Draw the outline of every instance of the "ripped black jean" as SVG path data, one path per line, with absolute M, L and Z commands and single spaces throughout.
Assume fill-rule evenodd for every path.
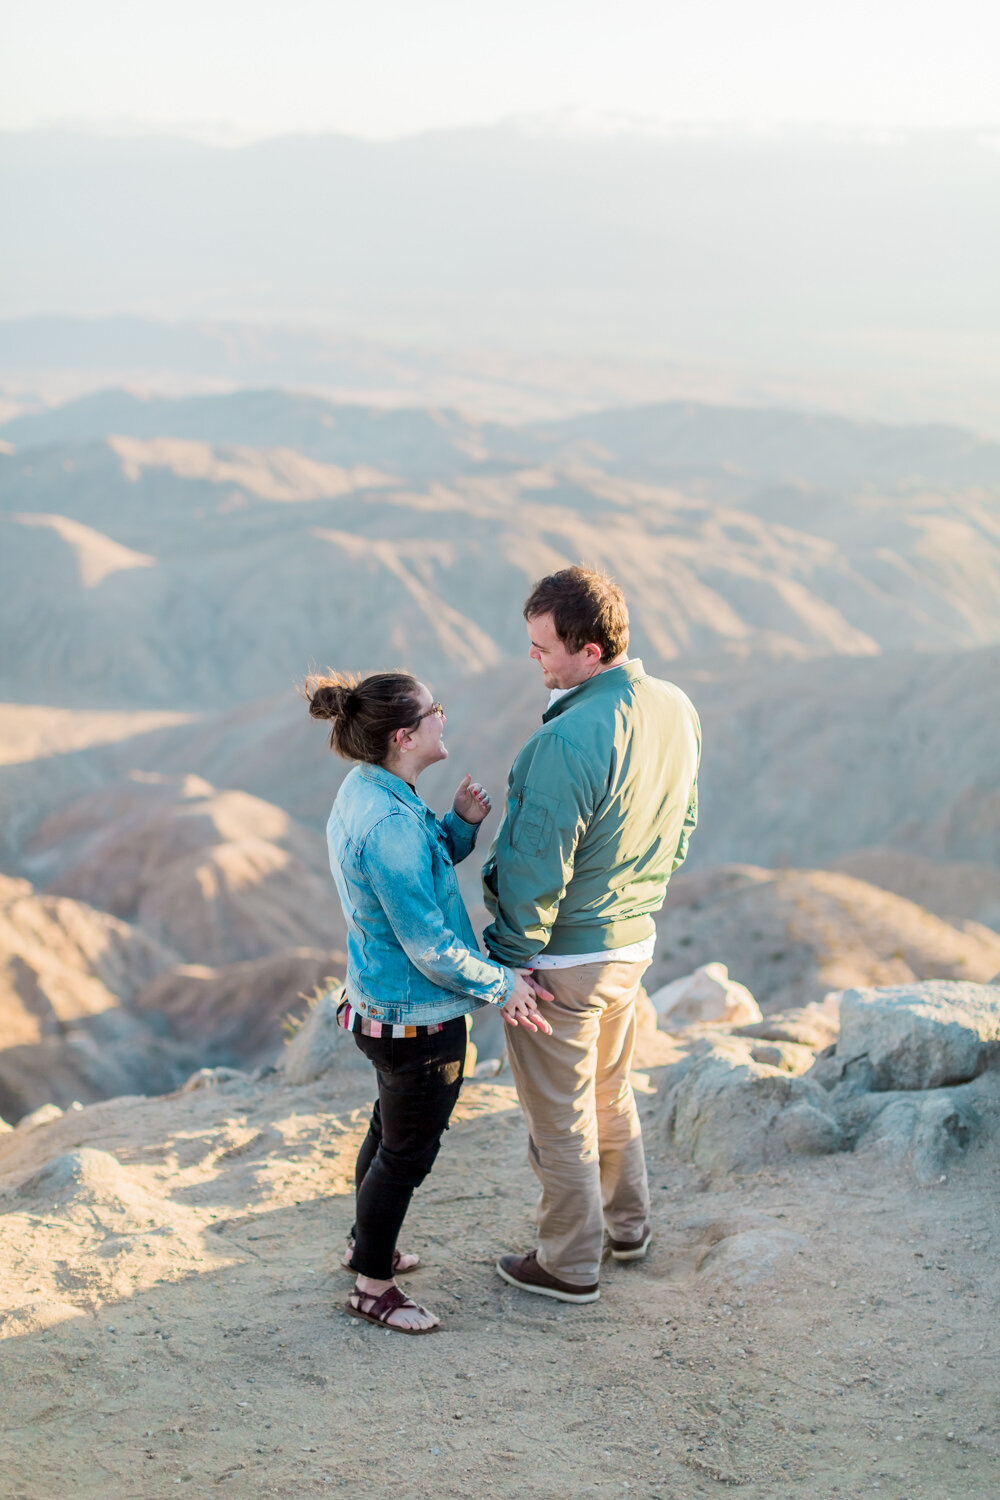
M 356 1163 L 356 1221 L 351 1233 L 354 1241 L 352 1264 L 356 1273 L 384 1281 L 392 1278 L 393 1253 L 413 1192 L 430 1172 L 461 1087 L 467 1041 L 465 1016 L 446 1022 L 440 1031 L 409 1038 L 376 1038 L 356 1033 L 353 1040 L 375 1066 L 379 1090 L 369 1126 Z

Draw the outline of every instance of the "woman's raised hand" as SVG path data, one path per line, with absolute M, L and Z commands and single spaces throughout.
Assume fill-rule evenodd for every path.
M 455 813 L 467 823 L 477 824 L 484 820 L 491 809 L 491 799 L 481 784 L 472 781 L 471 775 L 467 774 L 460 784 L 456 793 L 453 806 Z
M 552 1001 L 553 995 L 542 987 L 531 970 L 520 970 L 514 991 L 500 1009 L 505 1021 L 512 1026 L 520 1025 L 531 1031 L 540 1031 L 551 1035 L 552 1028 L 539 1009 L 538 1000 Z

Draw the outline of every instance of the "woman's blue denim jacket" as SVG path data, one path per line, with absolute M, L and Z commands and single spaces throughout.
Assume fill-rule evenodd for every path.
M 407 783 L 379 766 L 364 764 L 351 769 L 336 796 L 326 828 L 330 861 L 347 923 L 347 994 L 354 1008 L 380 1022 L 424 1025 L 446 1021 L 489 1003 L 503 1004 L 515 986 L 515 972 L 480 954 L 453 867 L 473 850 L 478 830 L 451 810 L 439 820 Z

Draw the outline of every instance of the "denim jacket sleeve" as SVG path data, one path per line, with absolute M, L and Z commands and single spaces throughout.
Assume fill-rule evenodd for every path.
M 473 850 L 478 836 L 479 825 L 466 822 L 451 808 L 443 817 L 437 820 L 438 825 L 446 840 L 453 864 L 457 864 L 466 858 Z
M 594 811 L 594 793 L 586 764 L 578 751 L 559 735 L 547 735 L 532 741 L 523 749 L 512 768 L 505 819 L 483 873 L 485 902 L 493 920 L 483 935 L 490 955 L 511 966 L 526 967 L 546 946 L 573 871 L 577 844 L 588 826 Z
M 370 831 L 359 854 L 364 874 L 383 908 L 396 937 L 411 963 L 432 982 L 444 989 L 474 997 L 484 1003 L 503 1004 L 513 990 L 517 977 L 508 969 L 472 949 L 446 924 L 434 885 L 431 848 L 421 827 L 411 817 L 392 813 L 382 818 Z

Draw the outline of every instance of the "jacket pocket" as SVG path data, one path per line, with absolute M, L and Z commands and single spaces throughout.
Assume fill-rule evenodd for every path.
M 558 805 L 557 800 L 550 795 L 526 788 L 518 796 L 519 808 L 513 822 L 511 833 L 511 844 L 520 852 L 533 856 L 539 855 L 550 841 L 554 825 L 554 812 Z

